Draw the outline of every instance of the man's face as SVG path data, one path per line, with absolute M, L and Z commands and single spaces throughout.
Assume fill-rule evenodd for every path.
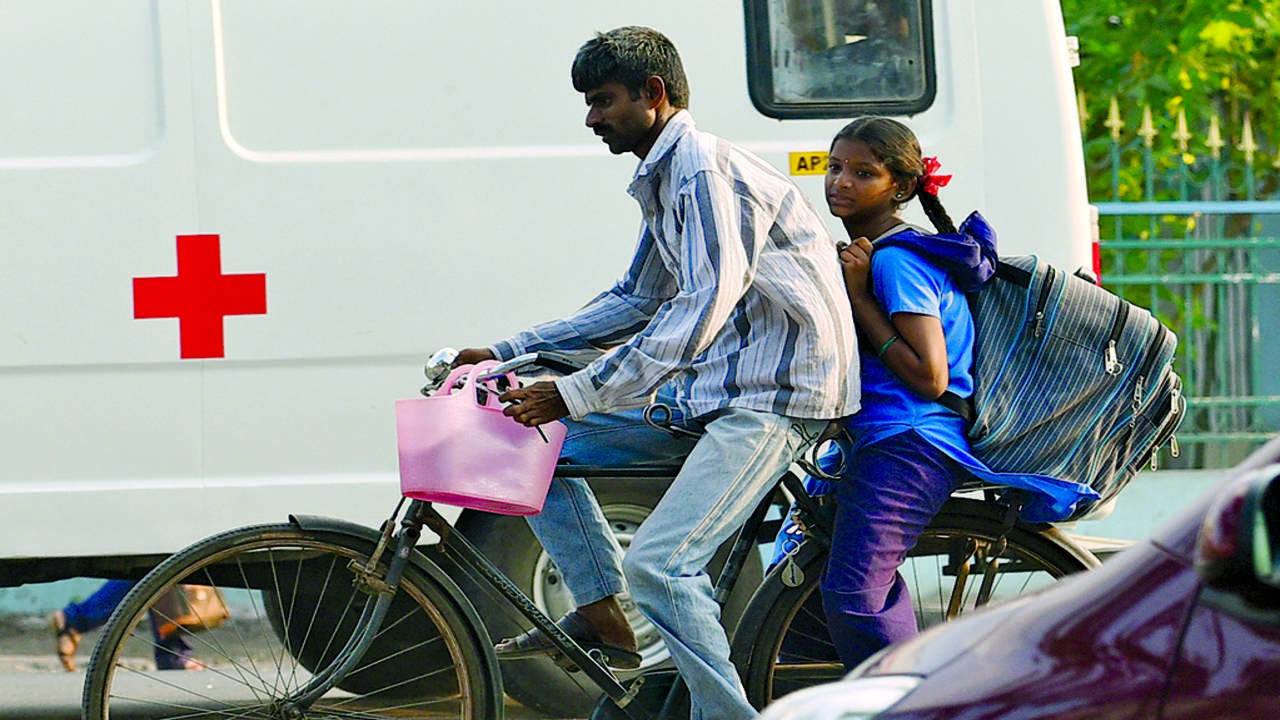
M 646 152 L 651 147 L 653 138 L 648 137 L 657 117 L 656 109 L 650 108 L 648 94 L 642 89 L 638 98 L 633 100 L 625 85 L 615 81 L 611 81 L 583 94 L 589 109 L 585 121 L 586 126 L 602 139 L 614 155 L 635 152 L 643 158 L 643 153 L 636 151 L 641 148 Z

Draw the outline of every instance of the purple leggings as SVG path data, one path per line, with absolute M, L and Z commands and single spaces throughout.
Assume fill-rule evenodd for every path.
M 850 669 L 888 644 L 917 634 L 917 623 L 908 588 L 898 570 L 922 531 L 968 472 L 921 437 L 916 431 L 910 430 L 858 449 L 846 465 L 846 473 L 836 488 L 837 507 L 831 556 L 820 586 L 828 628 L 844 666 Z

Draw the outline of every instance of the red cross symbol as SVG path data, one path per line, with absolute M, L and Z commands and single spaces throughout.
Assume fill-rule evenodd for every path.
M 178 317 L 182 358 L 224 358 L 223 318 L 228 315 L 266 314 L 266 291 L 265 274 L 222 275 L 218 235 L 179 235 L 177 239 L 177 275 L 166 277 L 141 277 L 133 279 L 134 315 L 135 319 Z

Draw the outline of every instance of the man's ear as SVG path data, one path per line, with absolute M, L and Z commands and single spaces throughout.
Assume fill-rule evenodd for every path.
M 643 91 L 648 102 L 649 108 L 653 109 L 657 107 L 664 101 L 668 99 L 665 87 L 665 83 L 661 77 L 656 75 L 651 75 L 646 80 L 644 84 Z

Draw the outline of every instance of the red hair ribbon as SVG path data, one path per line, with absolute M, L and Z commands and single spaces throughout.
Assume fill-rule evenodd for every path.
M 922 191 L 932 195 L 937 196 L 939 189 L 948 185 L 953 175 L 944 175 L 936 174 L 941 167 L 940 163 L 935 156 L 922 158 L 924 164 L 923 183 Z

